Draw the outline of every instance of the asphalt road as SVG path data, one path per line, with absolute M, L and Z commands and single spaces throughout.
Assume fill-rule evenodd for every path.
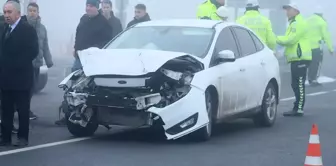
M 282 73 L 282 89 L 281 96 L 282 100 L 279 106 L 279 115 L 275 126 L 271 128 L 256 128 L 250 120 L 241 120 L 220 125 L 216 129 L 215 135 L 210 141 L 203 143 L 188 142 L 184 140 L 172 141 L 166 141 L 156 138 L 148 132 L 141 130 L 125 132 L 120 132 L 121 128 L 108 131 L 103 128 L 99 130 L 97 137 L 83 140 L 73 138 L 66 128 L 55 126 L 54 122 L 58 117 L 57 108 L 62 99 L 62 91 L 56 87 L 63 77 L 64 69 L 70 64 L 70 60 L 58 59 L 55 62 L 55 67 L 50 70 L 49 74 L 50 78 L 47 86 L 43 92 L 34 96 L 32 103 L 32 109 L 40 118 L 31 123 L 30 147 L 22 149 L 6 148 L 0 148 L 0 166 L 73 166 L 77 165 L 84 166 L 166 166 L 221 166 L 226 165 L 249 166 L 294 166 L 303 165 L 310 132 L 312 124 L 316 123 L 319 127 L 324 165 L 336 166 L 334 158 L 336 154 L 336 134 L 334 117 L 336 117 L 335 107 L 336 91 L 336 82 L 325 83 L 320 87 L 307 87 L 306 116 L 299 118 L 288 118 L 282 117 L 281 113 L 292 109 L 292 92 L 290 88 L 290 76 L 285 66 Z M 322 72 L 325 77 L 336 78 L 336 74 L 333 67 L 336 62 L 336 57 L 326 57 Z

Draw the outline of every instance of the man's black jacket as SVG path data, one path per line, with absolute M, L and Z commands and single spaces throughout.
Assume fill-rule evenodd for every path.
M 6 39 L 5 35 L 9 28 L 9 26 L 5 26 L 4 30 L 1 37 L 1 42 L 0 44 L 2 48 L 0 58 L 0 88 L 4 90 L 30 90 L 33 85 L 33 68 L 32 61 L 37 57 L 39 50 L 38 41 L 38 37 L 35 29 L 23 18 L 21 19 L 15 28 Z
M 111 28 L 106 18 L 99 13 L 97 16 L 93 17 L 92 18 L 87 15 L 86 14 L 81 17 L 79 25 L 77 26 L 75 40 L 75 45 L 74 47 L 75 51 L 82 50 L 92 47 L 94 47 L 103 48 L 112 38 Z
M 131 26 L 142 22 L 149 21 L 152 19 L 150 18 L 149 14 L 146 14 L 145 16 L 139 19 L 134 18 L 133 20 L 128 23 L 127 28 Z

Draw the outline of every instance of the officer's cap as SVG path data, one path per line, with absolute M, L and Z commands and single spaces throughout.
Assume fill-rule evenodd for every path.
M 248 0 L 246 4 L 246 8 L 250 8 L 259 7 L 259 2 L 256 0 Z
M 287 9 L 292 8 L 297 10 L 300 11 L 299 7 L 298 6 L 295 2 L 288 4 L 283 6 L 283 9 Z
M 225 17 L 229 17 L 229 12 L 226 6 L 222 6 L 218 8 L 216 12 L 218 16 L 225 18 Z

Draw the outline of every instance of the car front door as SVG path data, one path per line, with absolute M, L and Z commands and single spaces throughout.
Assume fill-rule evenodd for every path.
M 229 27 L 225 27 L 220 33 L 218 37 L 216 42 L 215 47 L 211 61 L 209 70 L 212 72 L 216 72 L 220 75 L 218 88 L 219 96 L 219 118 L 225 117 L 225 116 L 234 114 L 241 111 L 242 107 L 241 106 L 245 99 L 241 97 L 244 91 L 245 81 L 244 83 L 245 72 L 242 67 L 241 61 L 239 61 L 240 53 L 238 49 L 237 43 L 233 35 L 232 31 Z M 237 60 L 233 62 L 229 62 L 219 63 L 216 61 L 220 51 L 224 50 L 229 50 L 233 52 Z
M 258 40 L 260 42 L 256 36 L 249 30 L 242 27 L 233 27 L 234 34 L 238 42 L 242 57 L 239 59 L 242 66 L 246 69 L 244 77 L 245 83 L 244 91 L 242 94 L 246 100 L 245 104 L 245 110 L 255 108 L 261 104 L 261 99 L 263 95 L 266 79 L 265 75 L 266 75 L 264 68 L 265 63 L 262 58 L 263 54 L 260 52 L 263 48 L 259 43 L 255 43 L 255 40 Z

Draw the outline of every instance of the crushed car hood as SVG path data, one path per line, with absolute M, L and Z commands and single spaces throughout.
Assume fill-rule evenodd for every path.
M 155 50 L 133 49 L 106 49 L 91 48 L 78 52 L 79 57 L 83 67 L 83 70 L 86 76 L 103 75 L 122 75 L 135 76 L 144 75 L 148 73 L 154 72 L 157 70 L 168 61 L 178 57 L 188 55 L 197 60 L 200 61 L 200 58 L 190 55 L 186 53 L 176 52 L 161 51 Z

